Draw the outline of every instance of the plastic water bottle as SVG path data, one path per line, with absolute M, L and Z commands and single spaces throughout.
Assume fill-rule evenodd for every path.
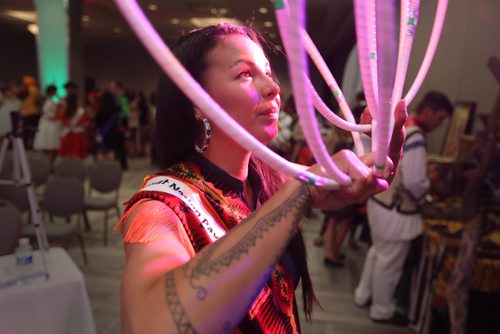
M 28 238 L 20 238 L 19 241 L 19 245 L 16 249 L 15 253 L 16 257 L 16 269 L 18 280 L 22 283 L 28 283 L 33 270 L 33 249 Z

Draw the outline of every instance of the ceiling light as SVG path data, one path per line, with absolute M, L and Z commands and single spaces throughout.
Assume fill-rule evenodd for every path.
M 90 16 L 86 15 L 83 15 L 81 18 L 82 21 L 85 22 L 89 22 L 90 20 Z
M 265 7 L 261 7 L 258 9 L 259 13 L 264 14 L 268 13 L 268 9 Z
M 216 25 L 224 22 L 233 24 L 237 25 L 241 25 L 242 23 L 238 20 L 233 18 L 223 17 L 199 17 L 197 18 L 191 18 L 190 21 L 195 27 L 200 28 L 212 25 Z
M 180 20 L 176 18 L 174 18 L 169 21 L 174 25 L 178 25 L 180 22 Z
M 34 35 L 38 35 L 39 29 L 38 30 L 38 25 L 33 23 L 27 25 L 27 30 Z
M 266 27 L 269 28 L 273 26 L 274 25 L 273 22 L 270 21 L 266 21 L 262 24 Z
M 123 30 L 119 27 L 114 27 L 113 32 L 116 34 L 118 34 Z
M 228 13 L 228 9 L 223 7 L 218 9 L 214 7 L 213 6 L 210 10 L 210 13 L 214 15 L 224 15 Z
M 158 8 L 159 7 L 155 4 L 149 4 L 148 7 L 149 10 L 152 11 L 156 11 Z
M 6 10 L 5 13 L 6 15 L 23 21 L 32 23 L 36 22 L 37 18 L 37 15 L 35 11 L 20 11 L 10 10 Z

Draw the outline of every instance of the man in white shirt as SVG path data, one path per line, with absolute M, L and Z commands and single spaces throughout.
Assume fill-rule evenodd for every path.
M 414 114 L 410 116 L 405 126 L 407 134 L 402 158 L 399 167 L 399 171 L 388 190 L 375 196 L 368 201 L 368 217 L 373 243 L 368 252 L 359 284 L 355 291 L 354 302 L 359 306 L 367 305 L 371 301 L 369 316 L 373 321 L 401 325 L 406 325 L 405 318 L 395 313 L 394 291 L 401 275 L 404 263 L 412 240 L 422 233 L 420 206 L 429 187 L 429 180 L 427 176 L 427 153 L 426 142 L 424 134 L 431 131 L 439 126 L 445 118 L 451 115 L 453 107 L 449 100 L 444 94 L 437 92 L 428 92 L 418 105 Z

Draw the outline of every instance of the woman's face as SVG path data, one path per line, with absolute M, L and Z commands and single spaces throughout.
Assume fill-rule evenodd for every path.
M 202 83 L 205 89 L 220 106 L 234 119 L 261 142 L 266 143 L 273 139 L 277 134 L 278 130 L 277 126 L 281 101 L 279 96 L 280 88 L 274 80 L 269 63 L 260 46 L 247 37 L 239 34 L 227 35 L 213 50 L 207 54 L 207 68 L 202 77 Z M 213 134 L 219 131 L 214 129 Z

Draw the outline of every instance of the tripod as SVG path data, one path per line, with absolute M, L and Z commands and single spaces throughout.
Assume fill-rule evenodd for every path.
M 12 185 L 18 187 L 25 187 L 29 203 L 30 213 L 41 255 L 43 270 L 48 280 L 49 276 L 46 260 L 46 253 L 49 248 L 47 237 L 44 224 L 41 218 L 40 209 L 32 181 L 32 177 L 26 154 L 25 148 L 21 136 L 22 128 L 19 124 L 20 116 L 18 112 L 11 112 L 11 117 L 12 131 L 5 136 L 0 149 L 0 173 L 1 173 L 10 143 L 12 145 L 13 163 L 12 179 L 0 179 L 0 185 Z

